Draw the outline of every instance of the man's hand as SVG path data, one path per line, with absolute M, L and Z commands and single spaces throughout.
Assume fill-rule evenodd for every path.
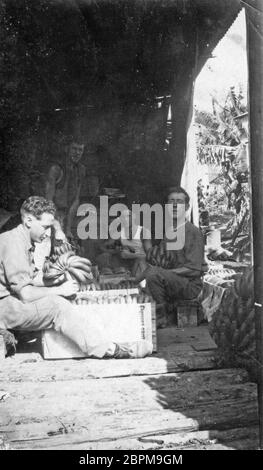
M 120 252 L 120 257 L 123 259 L 132 259 L 136 258 L 136 257 L 135 253 L 130 252 L 132 251 L 127 250 L 123 250 L 121 251 Z
M 120 250 L 118 246 L 117 248 L 114 240 L 107 240 L 107 241 L 101 244 L 101 250 L 103 253 L 107 253 L 114 254 L 119 253 Z
M 60 284 L 64 283 L 66 278 L 64 273 L 62 273 L 58 278 L 54 280 L 52 279 L 45 279 L 42 285 L 46 286 L 47 287 L 59 286 Z
M 66 241 L 66 236 L 62 229 L 61 224 L 57 219 L 54 219 L 52 226 L 53 225 L 55 239 L 58 240 Z
M 65 234 L 62 230 L 57 230 L 55 233 L 55 239 L 59 241 L 60 241 L 60 240 L 64 242 L 67 241 L 67 238 Z
M 72 233 L 70 229 L 68 229 L 67 228 L 65 237 L 69 242 L 74 241 L 75 237 L 76 238 Z
M 57 287 L 56 286 L 57 294 L 64 297 L 70 297 L 74 295 L 78 292 L 79 288 L 79 286 L 77 282 L 72 280 L 70 280 L 63 283 L 63 284 Z

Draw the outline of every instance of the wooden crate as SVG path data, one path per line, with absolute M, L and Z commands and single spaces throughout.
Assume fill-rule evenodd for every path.
M 198 314 L 199 302 L 194 300 L 193 301 L 189 300 L 183 300 L 185 301 L 181 301 L 176 305 L 177 315 L 177 324 L 178 328 L 191 327 L 197 326 L 198 322 Z
M 152 342 L 154 352 L 157 352 L 156 325 L 155 303 L 145 303 L 113 304 L 81 305 L 73 305 L 72 307 L 77 311 L 84 312 L 90 315 L 94 312 L 99 316 L 105 327 L 109 341 L 122 343 L 144 339 Z M 83 352 L 73 343 L 69 339 L 53 330 L 46 330 L 42 332 L 42 350 L 44 359 L 56 359 L 77 358 L 84 357 Z

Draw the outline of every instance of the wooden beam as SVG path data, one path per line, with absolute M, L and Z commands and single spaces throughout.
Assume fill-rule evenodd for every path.
M 256 329 L 257 341 L 258 373 L 258 392 L 259 414 L 260 438 L 260 448 L 263 449 L 263 291 L 262 287 L 263 283 L 263 246 L 262 242 L 263 226 L 263 137 L 262 129 L 263 117 L 263 21 L 262 4 L 261 0 L 248 0 L 246 10 L 247 26 L 248 48 L 249 82 L 250 122 L 250 150 L 251 172 L 252 194 L 253 222 L 254 275 L 255 295 Z
M 170 180 L 167 185 L 179 185 L 181 180 L 186 155 L 187 133 L 193 110 L 193 86 L 195 78 L 196 62 L 196 51 L 197 43 L 196 34 L 193 35 L 192 42 L 192 48 L 185 54 L 188 54 L 185 63 L 180 72 L 175 78 L 171 98 L 171 111 L 172 115 L 171 126 L 172 136 L 169 149 L 170 171 Z

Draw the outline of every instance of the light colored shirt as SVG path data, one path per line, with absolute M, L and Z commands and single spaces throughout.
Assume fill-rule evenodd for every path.
M 28 285 L 34 285 L 33 281 L 35 273 L 35 268 L 33 259 L 34 253 L 34 247 L 27 231 L 21 224 L 15 228 L 0 235 L 0 298 L 6 297 L 10 295 L 14 295 L 19 298 L 22 288 Z

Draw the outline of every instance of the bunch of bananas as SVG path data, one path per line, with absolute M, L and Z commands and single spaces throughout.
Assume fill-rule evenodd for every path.
M 68 251 L 68 252 L 61 254 L 54 263 L 50 260 L 46 259 L 43 269 L 43 279 L 48 282 L 52 282 L 54 284 L 61 282 L 66 279 L 72 279 L 77 281 L 80 286 L 86 285 L 92 281 L 93 277 L 91 269 L 91 263 L 88 259 L 75 255 L 73 251 Z
M 237 280 L 235 284 L 235 292 L 237 296 L 239 296 L 244 299 L 248 299 L 254 295 L 254 275 L 253 268 L 251 267 L 238 279 Z
M 110 282 L 98 282 L 94 281 L 88 284 L 81 283 L 80 286 L 80 291 L 106 291 L 117 290 L 128 289 L 137 288 L 138 284 L 134 281 L 128 280 L 124 280 L 118 283 Z
M 236 352 L 240 352 L 250 344 L 250 341 L 255 340 L 254 310 L 253 305 L 253 300 L 251 299 L 245 300 L 235 296 L 231 290 L 224 297 L 220 307 L 214 316 L 210 326 L 210 330 L 214 339 L 218 346 L 226 352 L 229 348 Z
M 162 242 L 158 245 L 156 245 L 151 248 L 147 251 L 146 258 L 147 262 L 153 266 L 156 266 L 161 267 L 165 269 L 171 269 L 173 266 L 173 259 L 174 255 L 172 250 L 167 250 L 166 242 Z
M 220 362 L 220 366 L 228 366 L 245 367 L 253 374 L 256 355 L 256 344 L 255 321 L 253 285 L 253 272 L 249 271 L 237 280 L 234 287 L 226 291 L 222 300 L 219 308 L 214 315 L 209 327 L 210 332 L 218 347 L 218 357 Z
M 54 239 L 52 242 L 51 255 L 50 257 L 53 262 L 55 262 L 58 258 L 61 255 L 66 253 L 71 252 L 75 253 L 75 251 L 71 244 L 67 241 L 60 240 Z
M 79 282 L 79 291 L 82 292 L 89 291 L 93 291 L 100 290 L 100 286 L 99 283 L 93 280 L 88 284 L 86 283 L 88 282 Z

